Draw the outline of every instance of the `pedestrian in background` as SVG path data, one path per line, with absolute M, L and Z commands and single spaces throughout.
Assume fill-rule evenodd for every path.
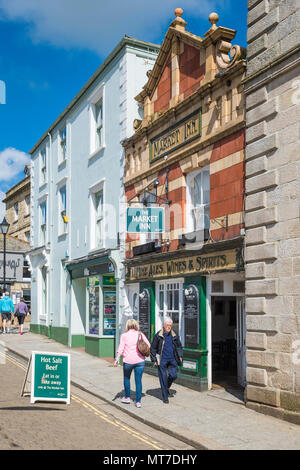
M 24 322 L 25 318 L 28 313 L 28 308 L 26 303 L 25 302 L 23 296 L 20 300 L 20 303 L 16 305 L 15 314 L 17 317 L 20 329 L 19 332 L 20 335 L 23 335 L 23 330 Z
M 172 329 L 173 323 L 172 319 L 166 316 L 163 327 L 154 337 L 151 346 L 151 360 L 158 369 L 158 374 L 162 391 L 163 403 L 169 403 L 168 396 L 171 396 L 170 387 L 177 377 L 177 370 L 182 361 L 183 353 L 181 342 L 179 337 L 176 332 Z
M 10 333 L 11 316 L 14 312 L 14 305 L 11 298 L 9 297 L 9 293 L 7 292 L 6 291 L 4 296 L 0 301 L 0 311 L 2 315 L 3 330 L 3 334 L 8 333 Z M 7 323 L 7 330 L 6 327 L 6 321 Z
M 145 365 L 145 356 L 140 353 L 138 346 L 139 336 L 150 349 L 150 343 L 146 337 L 139 329 L 139 325 L 137 321 L 133 319 L 129 319 L 126 324 L 126 332 L 121 335 L 119 347 L 117 353 L 117 357 L 114 363 L 115 368 L 118 364 L 121 355 L 123 358 L 123 369 L 124 381 L 125 397 L 122 398 L 122 403 L 130 404 L 130 379 L 132 371 L 134 371 L 136 390 L 136 405 L 139 409 L 141 407 L 142 387 L 142 377 Z

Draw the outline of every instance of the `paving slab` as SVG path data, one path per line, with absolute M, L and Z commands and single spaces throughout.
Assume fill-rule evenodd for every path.
M 44 336 L 26 332 L 23 336 L 16 334 L 0 335 L 0 346 L 4 345 L 10 350 L 27 359 L 31 356 L 31 351 L 66 352 L 71 355 L 71 380 L 73 384 L 99 397 L 141 421 L 170 434 L 199 449 L 218 449 L 253 450 L 257 449 L 276 450 L 293 450 L 300 449 L 300 426 L 269 416 L 257 412 L 248 408 L 244 404 L 242 394 L 236 390 L 225 390 L 221 388 L 204 392 L 198 392 L 174 383 L 171 390 L 174 394 L 167 406 L 162 401 L 158 377 L 148 374 L 143 374 L 143 388 L 142 407 L 138 410 L 133 403 L 127 405 L 121 403 L 120 398 L 124 395 L 122 367 L 114 368 L 110 362 L 90 355 L 81 350 L 71 349 Z M 132 399 L 135 395 L 134 380 L 132 376 Z

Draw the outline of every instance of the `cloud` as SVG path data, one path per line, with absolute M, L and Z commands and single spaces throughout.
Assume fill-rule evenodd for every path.
M 24 170 L 25 165 L 29 163 L 30 159 L 29 155 L 25 153 L 14 148 L 7 148 L 0 152 L 0 181 L 8 183 L 14 178 L 22 171 Z
M 108 53 L 125 34 L 144 40 L 153 41 L 166 31 L 166 24 L 174 19 L 174 9 L 179 5 L 173 0 L 152 0 L 148 2 L 141 0 L 63 0 L 8 0 L 0 0 L 0 20 L 4 18 L 8 20 L 24 21 L 28 23 L 29 33 L 34 43 L 46 42 L 56 46 L 68 48 L 77 47 L 90 49 L 102 55 Z M 233 0 L 182 0 L 178 3 L 184 10 L 183 18 L 201 18 L 207 20 L 208 14 L 216 9 L 223 9 Z
M 0 223 L 2 222 L 3 218 L 5 215 L 5 204 L 2 202 L 6 195 L 3 191 L 0 190 Z

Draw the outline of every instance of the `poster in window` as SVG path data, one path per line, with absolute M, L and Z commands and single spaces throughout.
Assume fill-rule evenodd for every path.
M 188 285 L 184 290 L 184 325 L 185 345 L 190 344 L 195 345 L 199 345 L 199 317 L 200 313 L 199 308 L 199 293 L 198 288 L 194 285 Z
M 148 290 L 144 289 L 139 295 L 139 319 L 140 329 L 145 335 L 149 340 L 150 338 L 150 295 Z

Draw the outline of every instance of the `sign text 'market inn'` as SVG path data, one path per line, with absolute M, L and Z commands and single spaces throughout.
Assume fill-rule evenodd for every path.
M 150 145 L 150 160 L 155 160 L 155 159 L 163 157 L 168 151 L 172 151 L 183 144 L 191 140 L 196 137 L 201 135 L 201 111 L 199 111 L 192 116 L 191 116 L 183 122 L 177 127 L 151 140 Z

